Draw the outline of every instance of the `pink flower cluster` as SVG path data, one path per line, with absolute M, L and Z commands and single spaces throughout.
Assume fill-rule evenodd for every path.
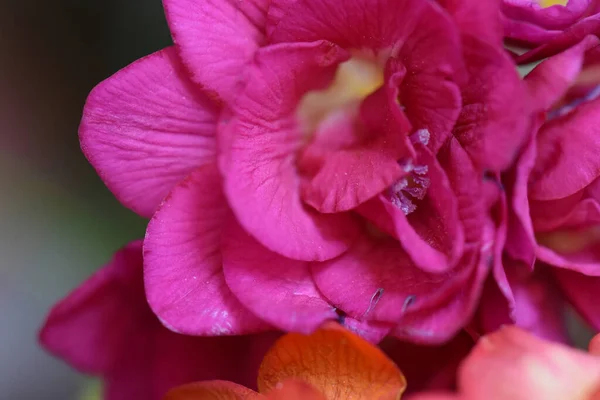
M 594 293 L 600 289 L 600 45 L 600 18 L 597 1 L 493 0 L 163 0 L 175 45 L 134 62 L 94 88 L 87 101 L 80 130 L 82 149 L 109 189 L 126 206 L 150 220 L 144 240 L 127 245 L 114 260 L 52 310 L 41 336 L 44 346 L 84 371 L 106 377 L 109 399 L 136 398 L 159 399 L 169 387 L 197 379 L 225 379 L 248 385 L 257 357 L 279 331 L 309 332 L 333 319 L 373 342 L 403 339 L 408 354 L 424 345 L 448 346 L 467 332 L 486 333 L 511 322 L 548 338 L 567 341 L 562 311 L 568 299 L 595 329 L 600 329 L 600 309 L 594 304 Z M 446 383 L 453 379 L 457 357 L 469 350 L 451 345 Z M 504 47 L 506 40 L 531 48 L 522 55 L 512 55 Z M 522 79 L 516 65 L 544 60 Z M 414 378 L 426 387 L 435 380 L 427 367 Z M 150 389 L 139 382 L 155 381 Z

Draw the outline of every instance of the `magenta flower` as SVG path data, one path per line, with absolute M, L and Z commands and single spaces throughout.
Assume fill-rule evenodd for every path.
M 278 336 L 274 332 L 251 336 L 199 338 L 176 334 L 163 327 L 147 305 L 144 294 L 142 274 L 142 242 L 134 242 L 118 252 L 113 260 L 57 305 L 52 310 L 40 334 L 40 340 L 46 349 L 67 361 L 82 372 L 103 377 L 105 398 L 109 400 L 129 400 L 134 399 L 159 400 L 173 387 L 197 380 L 223 379 L 232 380 L 251 387 L 255 386 L 257 369 L 265 352 Z
M 514 322 L 544 337 L 562 341 L 567 341 L 564 323 L 564 300 L 569 301 L 596 330 L 600 330 L 600 313 L 595 299 L 600 288 L 600 254 L 599 250 L 600 210 L 600 193 L 597 189 L 600 175 L 600 111 L 598 61 L 600 39 L 589 35 L 577 45 L 541 63 L 525 78 L 531 93 L 532 100 L 540 111 L 529 145 L 523 151 L 516 166 L 503 178 L 512 189 L 508 194 L 508 230 L 503 262 L 497 262 L 494 268 L 494 276 L 499 290 L 488 289 L 482 305 L 482 314 L 486 330 L 493 329 L 502 323 Z
M 487 273 L 497 226 L 488 211 L 498 196 L 498 187 L 489 179 L 508 167 L 516 155 L 529 120 L 524 88 L 503 48 L 498 4 L 478 1 L 366 0 L 273 0 L 233 1 L 165 0 L 165 9 L 176 45 L 137 61 L 96 87 L 88 99 L 81 128 L 82 148 L 109 188 L 126 206 L 151 219 L 144 243 L 144 273 L 148 303 L 166 326 L 177 332 L 196 335 L 226 335 L 264 331 L 269 325 L 285 331 L 311 331 L 326 320 L 341 317 L 346 325 L 375 342 L 390 332 L 398 337 L 430 343 L 448 340 L 468 322 L 475 308 Z
M 503 21 L 506 37 L 527 45 L 539 45 L 547 43 L 563 35 L 563 33 L 584 19 L 595 14 L 599 11 L 600 3 L 596 0 L 504 0 L 503 9 Z

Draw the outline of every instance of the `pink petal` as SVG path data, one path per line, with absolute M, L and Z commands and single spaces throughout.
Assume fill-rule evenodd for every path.
M 148 302 L 164 324 L 174 331 L 197 335 L 227 335 L 254 332 L 266 329 L 266 325 L 243 306 L 228 288 L 222 271 L 221 240 L 223 225 L 230 212 L 221 190 L 221 181 L 216 165 L 210 164 L 196 170 L 184 181 L 176 187 L 149 223 L 144 246 L 144 273 Z
M 118 351 L 124 336 L 129 328 L 131 313 L 139 313 L 141 317 L 151 315 L 139 298 L 143 298 L 143 284 L 141 280 L 142 259 L 141 255 L 142 241 L 136 241 L 121 249 L 108 264 L 97 272 L 54 307 L 49 314 L 40 334 L 40 339 L 44 347 L 54 354 L 69 361 L 73 366 L 86 373 L 95 374 L 103 373 L 111 367 L 119 356 Z M 127 310 L 121 310 L 122 304 L 130 304 Z
M 592 339 L 589 344 L 589 350 L 591 354 L 598 356 L 600 356 L 600 334 L 596 334 Z
M 504 170 L 513 162 L 529 128 L 527 95 L 524 84 L 519 77 L 512 61 L 502 49 L 490 45 L 477 38 L 469 36 L 463 38 L 463 55 L 466 61 L 470 79 L 462 87 L 463 108 L 453 134 L 469 154 L 479 168 L 495 171 Z
M 294 114 L 299 100 L 308 90 L 322 87 L 331 81 L 338 63 L 348 58 L 346 52 L 327 42 L 275 45 L 261 50 L 257 55 L 255 65 L 248 70 L 248 84 L 244 92 L 235 105 L 231 119 L 225 122 L 219 132 L 223 146 L 220 161 L 226 196 L 241 225 L 267 248 L 289 258 L 308 261 L 330 259 L 344 252 L 356 237 L 358 230 L 355 222 L 350 215 L 342 214 L 324 215 L 307 208 L 300 202 L 300 180 L 296 166 L 295 155 L 301 144 L 301 133 Z
M 546 43 L 541 45 L 536 48 L 517 57 L 516 62 L 521 65 L 530 63 L 544 59 L 555 55 L 569 48 L 574 46 L 590 34 L 596 35 L 600 30 L 600 14 L 595 14 L 579 21 L 558 34 Z
M 554 269 L 554 273 L 558 284 L 568 299 L 577 310 L 596 331 L 600 331 L 600 311 L 597 300 L 600 287 L 600 277 L 596 276 L 587 276 L 576 272 L 563 269 Z
M 335 0 L 274 0 L 269 9 L 269 20 L 267 30 L 271 41 L 276 43 L 328 40 L 348 50 L 357 49 L 376 52 L 401 59 L 410 74 L 426 73 L 431 74 L 437 73 L 455 79 L 464 69 L 460 54 L 457 50 L 460 46 L 459 33 L 449 15 L 442 10 L 435 2 L 404 0 L 354 0 L 341 3 Z
M 333 308 L 318 291 L 311 277 L 307 262 L 288 259 L 265 248 L 241 228 L 236 222 L 230 223 L 225 231 L 223 249 L 223 269 L 228 286 L 242 303 L 259 317 L 284 331 L 294 331 L 308 334 L 315 330 L 328 319 L 336 319 L 336 314 Z
M 361 0 L 348 1 L 342 4 L 333 0 L 274 0 L 269 10 L 269 21 L 267 30 L 271 41 L 280 42 L 328 40 L 342 47 L 361 49 L 365 48 L 377 50 L 385 48 L 407 37 L 415 27 L 426 9 L 430 8 L 427 2 L 379 0 L 372 2 Z M 367 7 L 374 12 L 366 13 Z
M 410 124 L 397 104 L 398 87 L 405 73 L 403 67 L 398 71 L 391 71 L 388 63 L 386 84 L 366 99 L 363 103 L 361 109 L 363 116 L 368 122 L 375 121 L 379 126 L 366 128 L 368 137 L 355 145 L 340 149 L 330 148 L 321 148 L 322 144 L 318 141 L 308 146 L 304 155 L 299 161 L 301 170 L 318 170 L 312 178 L 303 181 L 302 190 L 302 199 L 320 212 L 329 213 L 348 211 L 378 194 L 400 178 L 405 172 L 398 163 L 399 159 L 409 156 L 412 150 L 407 135 L 410 129 Z M 342 121 L 341 128 L 353 129 L 347 122 Z M 381 121 L 385 121 L 385 126 L 381 126 Z
M 132 243 L 117 253 L 114 259 L 61 302 L 52 310 L 40 335 L 43 345 L 48 349 L 85 373 L 100 375 L 105 381 L 104 393 L 106 400 L 127 400 L 136 399 L 161 400 L 169 389 L 195 380 L 224 379 L 234 380 L 246 385 L 255 386 L 257 369 L 266 351 L 278 336 L 274 332 L 258 336 L 199 338 L 180 335 L 166 329 L 151 311 L 145 299 L 142 272 L 142 241 Z
M 359 320 L 346 316 L 342 318 L 342 325 L 347 329 L 351 331 L 372 343 L 377 344 L 383 340 L 390 332 L 393 328 L 393 324 L 377 322 L 378 321 Z
M 142 216 L 150 217 L 173 186 L 196 167 L 213 160 L 216 153 L 216 127 L 217 109 L 200 91 L 189 82 L 172 48 L 168 48 L 135 62 L 97 86 L 88 97 L 80 129 L 80 138 L 83 151 L 108 187 L 122 203 Z
M 531 204 L 533 224 L 537 232 L 542 233 L 558 230 L 564 227 L 588 227 L 595 224 L 600 223 L 600 205 L 596 199 L 590 198 L 582 198 L 585 194 L 585 189 L 563 199 L 547 201 L 532 201 Z M 599 183 L 598 179 L 594 181 Z
M 506 400 L 519 400 L 542 399 L 548 400 L 579 399 L 583 400 L 590 398 L 585 394 L 592 394 L 600 380 L 600 359 L 569 347 L 544 341 L 514 327 L 506 327 L 495 333 L 481 339 L 475 349 L 464 362 L 459 372 L 459 387 L 461 395 L 467 399 Z
M 490 0 L 486 1 L 472 0 L 437 0 L 452 16 L 457 25 L 462 35 L 468 35 L 484 39 L 490 43 L 495 44 L 501 44 L 503 40 L 503 28 L 499 16 L 499 12 L 501 0 Z
M 542 272 L 538 272 L 533 276 L 526 278 L 511 277 L 511 284 L 514 294 L 514 309 L 516 320 L 516 325 L 542 338 L 558 342 L 568 343 L 569 339 L 564 325 L 565 311 L 563 304 L 563 298 L 558 293 L 557 288 L 552 278 Z M 515 270 L 512 275 L 519 274 Z
M 536 253 L 539 260 L 556 267 L 576 271 L 585 275 L 594 276 L 600 276 L 600 247 L 596 246 L 590 246 L 574 253 L 564 254 L 549 248 L 542 246 L 538 246 Z
M 418 129 L 426 129 L 432 134 L 428 146 L 435 155 L 449 137 L 461 111 L 461 97 L 460 90 L 455 83 L 447 80 L 441 73 L 421 73 L 419 74 L 409 74 L 402 83 L 399 100 L 404 107 L 406 115 L 414 126 Z
M 426 148 L 420 147 L 419 156 L 413 164 L 421 166 L 427 166 L 427 177 L 430 181 L 430 185 L 423 200 L 415 200 L 416 210 L 407 215 L 384 196 L 380 196 L 366 203 L 358 209 L 360 213 L 372 222 L 380 229 L 398 239 L 407 253 L 419 268 L 429 272 L 444 272 L 453 268 L 457 260 L 461 256 L 464 243 L 464 232 L 459 219 L 459 207 L 457 198 L 452 189 L 447 175 L 438 162 Z
M 399 244 L 392 238 L 377 240 L 365 237 L 360 240 L 347 252 L 338 258 L 325 262 L 311 264 L 312 273 L 320 292 L 336 306 L 355 319 L 395 323 L 399 321 L 408 306 L 417 308 L 424 299 L 433 294 L 447 276 L 443 275 L 436 276 L 425 273 L 417 268 Z
M 179 53 L 192 75 L 192 79 L 199 84 L 212 95 L 226 101 L 233 99 L 240 79 L 240 74 L 253 58 L 255 52 L 264 42 L 264 30 L 267 8 L 271 0 L 210 0 L 206 1 L 186 0 L 163 0 L 168 23 Z
M 528 179 L 535 162 L 536 152 L 535 136 L 532 132 L 520 155 L 513 167 L 503 175 L 503 184 L 506 189 L 507 202 L 511 205 L 507 210 L 507 225 L 506 242 L 504 246 L 504 252 L 514 260 L 517 260 L 532 268 L 535 261 L 535 251 L 536 245 L 530 208 L 530 204 L 528 200 Z
M 586 51 L 599 43 L 599 39 L 593 36 L 588 36 L 583 41 L 562 53 L 548 59 L 542 62 L 527 75 L 525 81 L 533 98 L 539 110 L 548 111 L 563 96 L 575 81 L 581 71 Z
M 550 200 L 562 198 L 571 195 L 587 186 L 600 175 L 600 161 L 595 150 L 600 147 L 600 100 L 594 100 L 582 104 L 566 115 L 547 122 L 538 134 L 538 156 L 535 167 L 530 179 L 530 198 L 536 200 Z
M 479 247 L 473 246 L 465 252 L 463 257 L 459 262 L 460 267 L 446 278 L 429 298 L 428 301 L 424 301 L 420 308 L 408 307 L 393 335 L 399 338 L 426 344 L 438 344 L 446 342 L 452 337 L 470 321 L 476 310 L 486 278 L 489 272 L 489 262 L 492 252 L 491 246 Z M 482 235 L 482 243 L 489 242 L 493 234 L 491 225 L 486 222 Z

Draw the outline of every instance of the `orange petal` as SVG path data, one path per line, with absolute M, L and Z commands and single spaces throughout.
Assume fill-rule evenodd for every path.
M 459 386 L 461 395 L 470 400 L 531 400 L 535 399 L 554 400 L 585 400 L 598 399 L 594 395 L 600 383 L 600 359 L 589 354 L 563 345 L 543 340 L 515 327 L 505 327 L 490 335 L 482 338 L 460 368 L 459 375 Z
M 275 388 L 277 384 L 291 378 L 295 378 L 307 383 L 320 391 L 327 400 L 392 399 L 399 399 L 406 386 L 405 378 L 395 364 L 386 357 L 384 353 L 375 346 L 335 324 L 331 322 L 309 336 L 293 333 L 283 336 L 269 351 L 265 357 L 259 371 L 258 382 L 259 392 L 265 393 Z
M 306 383 L 298 380 L 291 379 L 281 383 L 277 384 L 275 388 L 268 393 L 267 400 L 327 400 L 317 389 Z
M 250 389 L 232 382 L 214 380 L 216 381 L 209 381 L 193 383 L 178 387 L 169 391 L 163 400 L 261 400 L 265 397 Z
M 589 344 L 589 352 L 594 355 L 599 356 L 600 356 L 600 334 L 596 334 L 592 339 Z

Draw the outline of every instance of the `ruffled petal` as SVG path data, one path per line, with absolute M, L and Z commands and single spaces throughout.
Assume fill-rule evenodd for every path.
M 254 387 L 256 380 L 256 372 L 264 354 L 277 337 L 276 333 L 247 336 L 200 338 L 180 335 L 170 331 L 163 326 L 149 308 L 144 294 L 141 240 L 132 243 L 117 253 L 111 262 L 96 273 L 52 310 L 40 335 L 41 343 L 52 352 L 83 372 L 102 376 L 105 382 L 104 395 L 107 400 L 127 400 L 136 399 L 161 400 L 168 390 L 180 385 L 198 380 L 229 379 Z
M 377 195 L 406 173 L 397 161 L 411 155 L 412 148 L 407 135 L 410 129 L 410 124 L 398 106 L 398 87 L 405 74 L 404 66 L 395 66 L 398 71 L 391 71 L 388 63 L 386 83 L 363 102 L 361 109 L 365 122 L 368 137 L 351 146 L 340 149 L 324 147 L 318 140 L 308 146 L 299 162 L 300 168 L 307 171 L 314 170 L 319 171 L 308 179 L 303 179 L 302 190 L 302 199 L 319 211 L 325 213 L 341 212 L 350 210 Z M 353 129 L 346 121 L 342 121 L 341 128 Z
M 580 73 L 583 65 L 584 57 L 586 51 L 600 42 L 598 38 L 594 36 L 588 36 L 583 41 L 562 53 L 543 61 L 526 76 L 525 81 L 528 87 L 532 99 L 539 110 L 545 111 L 550 110 L 553 105 L 562 97 L 573 84 Z
M 148 302 L 164 324 L 174 331 L 197 335 L 227 335 L 254 332 L 264 329 L 268 326 L 243 306 L 226 285 L 222 269 L 221 242 L 223 226 L 230 213 L 221 190 L 220 176 L 215 165 L 211 164 L 199 168 L 174 189 L 149 224 L 144 245 L 144 276 Z
M 565 253 L 543 246 L 538 246 L 536 253 L 538 259 L 555 267 L 576 271 L 585 275 L 594 276 L 600 276 L 600 247 L 596 245 L 594 246 L 587 246 L 580 248 L 576 251 L 572 251 Z M 565 240 L 573 239 L 570 233 L 562 233 L 561 236 L 554 237 L 564 244 Z M 579 247 L 579 242 L 574 243 Z
M 320 291 L 336 306 L 352 317 L 361 320 L 369 320 L 394 323 L 398 322 L 408 307 L 418 307 L 419 303 L 435 291 L 446 277 L 442 275 L 437 277 L 426 273 L 417 268 L 399 244 L 393 238 L 377 240 L 364 237 L 342 256 L 326 262 L 311 264 L 312 273 Z
M 565 294 L 567 298 L 576 309 L 596 331 L 600 331 L 600 308 L 599 310 L 597 299 L 600 288 L 600 276 L 588 276 L 575 272 L 562 269 L 555 269 L 554 272 L 559 286 Z
M 163 400 L 254 400 L 265 399 L 265 396 L 243 386 L 233 382 L 223 381 L 209 381 L 203 382 L 193 383 L 178 387 L 172 390 L 165 396 Z
M 520 65 L 532 63 L 555 55 L 569 48 L 574 46 L 589 35 L 597 35 L 600 31 L 600 14 L 590 16 L 579 21 L 553 37 L 549 42 L 544 38 L 545 43 L 527 52 L 516 58 L 516 62 Z
M 600 175 L 600 160 L 597 156 L 596 149 L 600 148 L 600 100 L 594 100 L 582 104 L 566 115 L 547 122 L 540 131 L 537 138 L 538 147 L 536 164 L 531 176 L 529 186 L 529 197 L 534 200 L 551 200 L 563 198 L 573 194 L 587 186 Z
M 527 400 L 532 399 L 562 400 L 567 399 L 589 399 L 595 391 L 600 380 L 600 359 L 569 347 L 544 341 L 514 327 L 507 327 L 481 339 L 474 350 L 465 360 L 459 372 L 459 386 L 461 395 L 467 399 Z
M 454 131 L 454 135 L 469 154 L 479 168 L 500 171 L 506 169 L 515 159 L 529 127 L 529 105 L 525 86 L 518 75 L 513 62 L 503 50 L 472 36 L 465 36 L 463 40 L 463 53 L 470 79 L 461 88 L 463 103 L 462 111 Z
M 259 371 L 258 384 L 260 392 L 264 393 L 275 388 L 277 384 L 291 378 L 302 380 L 321 392 L 327 399 L 377 399 L 394 391 L 394 398 L 399 398 L 406 386 L 406 382 L 400 370 L 375 346 L 335 324 L 331 323 L 308 336 L 297 334 L 288 334 L 281 338 L 266 355 Z
M 447 277 L 436 289 L 436 293 L 423 301 L 420 307 L 407 307 L 404 315 L 393 334 L 397 338 L 423 344 L 439 344 L 447 342 L 471 320 L 476 310 L 483 288 L 484 284 L 489 272 L 489 261 L 491 257 L 491 252 L 489 248 L 483 248 L 478 251 L 474 249 L 467 251 L 459 263 L 463 267 Z M 492 232 L 488 232 L 483 235 L 489 237 Z
M 251 60 L 259 46 L 264 43 L 264 31 L 267 9 L 271 0 L 211 0 L 207 1 L 185 0 L 163 0 L 168 23 L 179 53 L 192 75 L 192 79 L 201 85 L 212 96 L 225 101 L 232 100 L 244 69 Z
M 310 385 L 304 382 L 292 379 L 290 379 L 283 382 L 270 391 L 267 397 L 268 400 L 327 400 L 320 392 Z
M 127 331 L 131 312 L 142 311 L 141 316 L 148 314 L 139 298 L 143 298 L 143 288 L 141 279 L 142 257 L 142 241 L 135 241 L 118 252 L 107 266 L 97 272 L 52 309 L 40 333 L 40 339 L 43 346 L 54 354 L 68 361 L 81 371 L 92 374 L 100 374 L 111 368 L 117 358 L 123 338 Z M 129 309 L 122 310 L 122 305 L 129 300 Z
M 213 161 L 216 155 L 216 122 L 218 110 L 187 78 L 173 48 L 167 48 L 135 62 L 97 86 L 88 97 L 80 129 L 81 145 L 84 153 L 108 187 L 123 204 L 143 216 L 150 217 L 173 186 L 198 166 Z
M 226 196 L 241 225 L 267 248 L 289 258 L 309 261 L 330 259 L 344 252 L 358 235 L 358 227 L 350 215 L 340 214 L 323 215 L 305 207 L 300 200 L 300 183 L 295 158 L 302 139 L 295 113 L 299 99 L 309 90 L 323 87 L 331 81 L 338 63 L 347 58 L 347 53 L 329 42 L 271 45 L 258 53 L 255 65 L 248 71 L 249 79 L 244 94 L 235 104 L 231 118 L 225 122 L 219 132 L 223 146 L 220 161 Z
M 223 244 L 223 270 L 228 286 L 242 303 L 259 317 L 284 331 L 291 331 L 309 333 L 318 328 L 324 321 L 337 319 L 335 311 L 319 292 L 313 282 L 307 262 L 292 260 L 270 251 L 255 240 L 236 223 L 232 222 L 226 229 Z

